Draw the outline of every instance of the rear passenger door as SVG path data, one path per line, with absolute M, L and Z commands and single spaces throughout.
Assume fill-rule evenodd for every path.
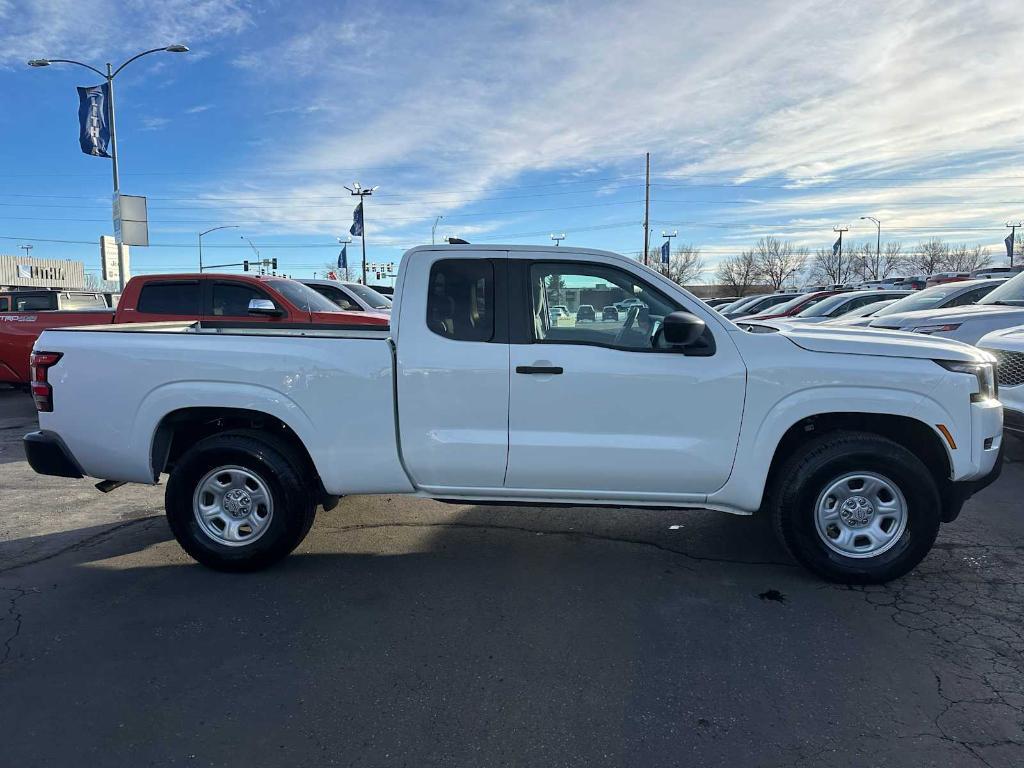
M 508 444 L 509 358 L 506 273 L 507 252 L 483 252 L 474 258 L 472 252 L 420 251 L 403 266 L 404 289 L 397 310 L 397 395 L 401 445 L 406 468 L 418 486 L 432 492 L 491 489 L 500 492 L 503 484 Z

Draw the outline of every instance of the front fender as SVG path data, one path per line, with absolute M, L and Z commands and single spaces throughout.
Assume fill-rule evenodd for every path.
M 912 418 L 924 424 L 940 438 L 952 466 L 956 468 L 958 458 L 949 448 L 935 425 L 944 424 L 955 434 L 961 434 L 968 453 L 971 426 L 957 423 L 956 417 L 938 400 L 928 395 L 904 389 L 879 387 L 873 388 L 828 385 L 806 388 L 783 397 L 761 414 L 748 410 L 744 417 L 734 470 L 726 484 L 708 498 L 709 503 L 727 504 L 752 512 L 760 508 L 771 464 L 782 438 L 790 428 L 809 417 L 835 413 L 861 413 L 867 415 L 887 415 Z

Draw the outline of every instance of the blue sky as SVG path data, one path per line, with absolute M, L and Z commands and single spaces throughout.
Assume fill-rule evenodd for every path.
M 430 241 L 431 225 L 439 214 L 438 237 L 457 235 L 475 242 L 545 243 L 550 232 L 566 232 L 566 243 L 636 253 L 642 244 L 643 152 L 652 152 L 652 245 L 665 228 L 702 248 L 709 266 L 770 233 L 813 248 L 832 244 L 832 226 L 849 224 L 853 242 L 874 241 L 874 226 L 858 218 L 870 214 L 883 220 L 883 239 L 900 239 L 906 249 L 929 237 L 989 246 L 1001 263 L 1005 220 L 1024 216 L 1024 126 L 1022 26 L 1017 2 L 895 0 L 850 2 L 637 0 L 633 2 L 325 2 L 0 0 L 0 81 L 6 101 L 0 120 L 0 253 L 31 242 L 35 256 L 85 259 L 87 268 L 98 268 L 98 236 L 110 232 L 110 161 L 81 155 L 77 142 L 76 85 L 95 85 L 96 77 L 76 67 L 27 68 L 24 61 L 39 56 L 115 64 L 140 50 L 179 41 L 191 46 L 189 55 L 157 54 L 135 63 L 117 79 L 117 97 L 123 192 L 149 196 L 151 248 L 132 249 L 135 274 L 195 268 L 197 231 L 226 223 L 241 226 L 205 239 L 206 261 L 247 259 L 242 233 L 293 275 L 306 276 L 334 259 L 354 207 L 343 184 L 381 185 L 367 207 L 368 252 L 372 261 L 397 261 L 405 248 Z

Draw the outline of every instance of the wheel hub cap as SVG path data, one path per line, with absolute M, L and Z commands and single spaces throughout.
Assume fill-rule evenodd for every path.
M 236 518 L 243 518 L 249 515 L 252 503 L 251 496 L 245 491 L 241 489 L 234 489 L 225 493 L 223 505 L 224 510 Z
M 839 514 L 843 522 L 848 526 L 858 528 L 868 525 L 874 516 L 875 509 L 873 505 L 869 500 L 862 496 L 857 495 L 847 498 L 840 507 Z

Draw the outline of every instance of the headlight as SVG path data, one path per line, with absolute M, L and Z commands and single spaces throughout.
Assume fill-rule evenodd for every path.
M 950 371 L 968 374 L 975 376 L 978 384 L 978 392 L 971 394 L 971 402 L 979 402 L 996 398 L 998 394 L 995 372 L 995 364 L 987 362 L 967 362 L 936 360 L 938 364 Z
M 954 331 L 960 327 L 961 323 L 940 324 L 919 326 L 911 328 L 910 331 L 917 333 L 930 334 Z

